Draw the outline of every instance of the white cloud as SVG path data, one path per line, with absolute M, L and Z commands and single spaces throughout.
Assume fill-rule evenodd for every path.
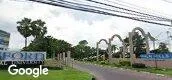
M 149 31 L 153 36 L 157 36 L 160 32 L 163 32 L 162 36 L 166 34 L 164 32 L 169 28 L 167 27 L 162 27 L 155 25 L 148 24 L 135 21 L 122 18 L 100 15 L 78 11 L 62 8 L 46 5 L 28 2 L 20 2 L 10 1 L 4 0 L 4 1 L 0 3 L 0 19 L 1 17 L 0 24 L 0 29 L 4 30 L 11 33 L 10 48 L 11 50 L 23 48 L 24 44 L 24 39 L 17 31 L 16 26 L 16 21 L 20 20 L 24 17 L 28 17 L 34 20 L 37 19 L 41 19 L 45 21 L 47 23 L 48 33 L 47 35 L 50 35 L 58 39 L 62 39 L 67 41 L 75 45 L 81 40 L 87 40 L 91 46 L 95 46 L 97 41 L 103 38 L 108 39 L 106 38 L 110 38 L 113 34 L 118 34 L 122 36 L 123 39 L 125 37 L 129 34 L 127 33 L 133 29 L 131 28 L 137 27 L 141 27 L 147 32 Z M 144 6 L 144 4 L 150 5 L 147 7 L 151 7 L 151 6 L 156 8 L 158 5 L 155 4 L 155 6 L 150 4 L 146 2 L 141 4 L 139 1 L 133 2 L 135 1 L 132 2 L 141 5 L 139 6 Z M 113 43 L 116 44 L 122 44 L 120 43 L 119 43 L 118 39 L 115 39 Z M 163 11 L 167 11 L 168 13 L 168 6 L 164 6 Z M 103 48 L 107 47 L 102 42 L 101 47 Z M 29 38 L 29 43 L 32 39 L 34 38 Z M 172 14 L 172 12 L 169 11 L 169 14 Z M 161 38 L 162 39 L 165 37 Z

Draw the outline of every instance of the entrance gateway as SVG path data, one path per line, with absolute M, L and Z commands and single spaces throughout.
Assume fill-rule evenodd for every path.
M 46 59 L 46 52 L 34 52 L 22 51 L 20 52 L 8 51 L 9 41 L 10 37 L 10 33 L 8 33 L 4 31 L 0 30 L 0 68 L 4 69 L 8 68 L 8 70 L 9 74 L 14 75 L 18 75 L 16 74 L 22 75 L 26 74 L 27 75 L 33 75 L 34 78 L 39 77 L 37 76 L 44 74 L 42 75 L 47 75 L 48 73 L 48 69 L 46 68 L 42 68 L 42 65 Z M 39 64 L 39 69 L 38 67 L 36 68 L 34 67 L 38 66 Z
M 0 65 L 4 65 L 19 64 L 42 64 L 46 58 L 46 52 L 30 52 L 24 51 L 20 52 L 8 51 L 9 42 L 10 38 L 10 33 L 6 32 L 2 30 L 0 30 Z

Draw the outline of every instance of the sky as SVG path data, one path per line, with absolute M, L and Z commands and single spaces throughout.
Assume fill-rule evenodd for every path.
M 24 48 L 24 37 L 20 35 L 20 34 L 17 30 L 17 26 L 16 22 L 19 21 L 25 17 L 30 18 L 33 20 L 40 19 L 46 22 L 48 33 L 45 35 L 49 35 L 54 37 L 58 39 L 62 39 L 72 44 L 73 46 L 78 44 L 79 41 L 83 40 L 87 40 L 89 44 L 88 45 L 95 47 L 97 42 L 101 39 L 107 39 L 111 37 L 111 36 L 115 34 L 119 34 L 124 39 L 127 35 L 128 37 L 128 32 L 131 32 L 133 28 L 138 27 L 139 27 L 143 28 L 145 32 L 149 32 L 157 39 L 159 39 L 156 43 L 157 46 L 159 42 L 167 42 L 167 36 L 166 32 L 169 31 L 172 33 L 172 28 L 168 27 L 145 23 L 127 19 L 112 16 L 108 16 L 97 14 L 79 11 L 64 8 L 41 4 L 33 2 L 29 2 L 24 0 L 0 0 L 0 30 L 3 30 L 8 32 L 12 35 L 10 37 L 9 49 L 12 50 L 20 50 L 23 46 Z M 147 13 L 155 13 L 159 15 L 162 15 L 169 18 L 172 18 L 172 13 L 171 6 L 172 8 L 172 3 L 168 3 L 163 0 L 112 0 L 110 1 L 121 3 L 123 2 L 123 4 L 130 6 L 129 8 L 137 10 L 139 9 L 140 10 Z M 114 38 L 113 44 L 121 45 L 121 43 L 118 39 Z M 100 46 L 101 48 L 105 48 L 108 46 L 104 43 L 101 43 Z M 29 37 L 28 39 L 28 43 L 30 43 L 33 39 L 33 37 Z M 152 42 L 150 42 L 150 46 L 152 46 Z M 131 4 L 133 5 L 135 6 L 131 6 Z M 106 0 L 101 0 L 104 1 Z

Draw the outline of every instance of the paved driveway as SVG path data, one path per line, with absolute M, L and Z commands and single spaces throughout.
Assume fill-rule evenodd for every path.
M 98 80 L 172 80 L 172 77 L 171 79 L 166 77 L 158 76 L 153 74 L 147 73 L 139 72 L 128 70 L 121 69 L 117 68 L 103 67 L 97 65 L 89 64 L 82 63 L 78 62 L 75 62 L 73 65 L 74 68 L 84 71 L 88 72 L 94 75 L 97 79 Z

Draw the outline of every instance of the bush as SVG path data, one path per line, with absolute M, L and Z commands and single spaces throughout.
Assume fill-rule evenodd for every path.
M 121 67 L 121 65 L 116 63 L 113 63 L 113 66 L 117 67 Z
M 107 65 L 110 64 L 106 61 L 100 61 L 100 64 L 103 65 Z
M 142 63 L 133 63 L 132 66 L 134 68 L 146 68 L 146 65 Z
M 130 61 L 121 61 L 120 60 L 119 65 L 124 66 L 130 66 Z

